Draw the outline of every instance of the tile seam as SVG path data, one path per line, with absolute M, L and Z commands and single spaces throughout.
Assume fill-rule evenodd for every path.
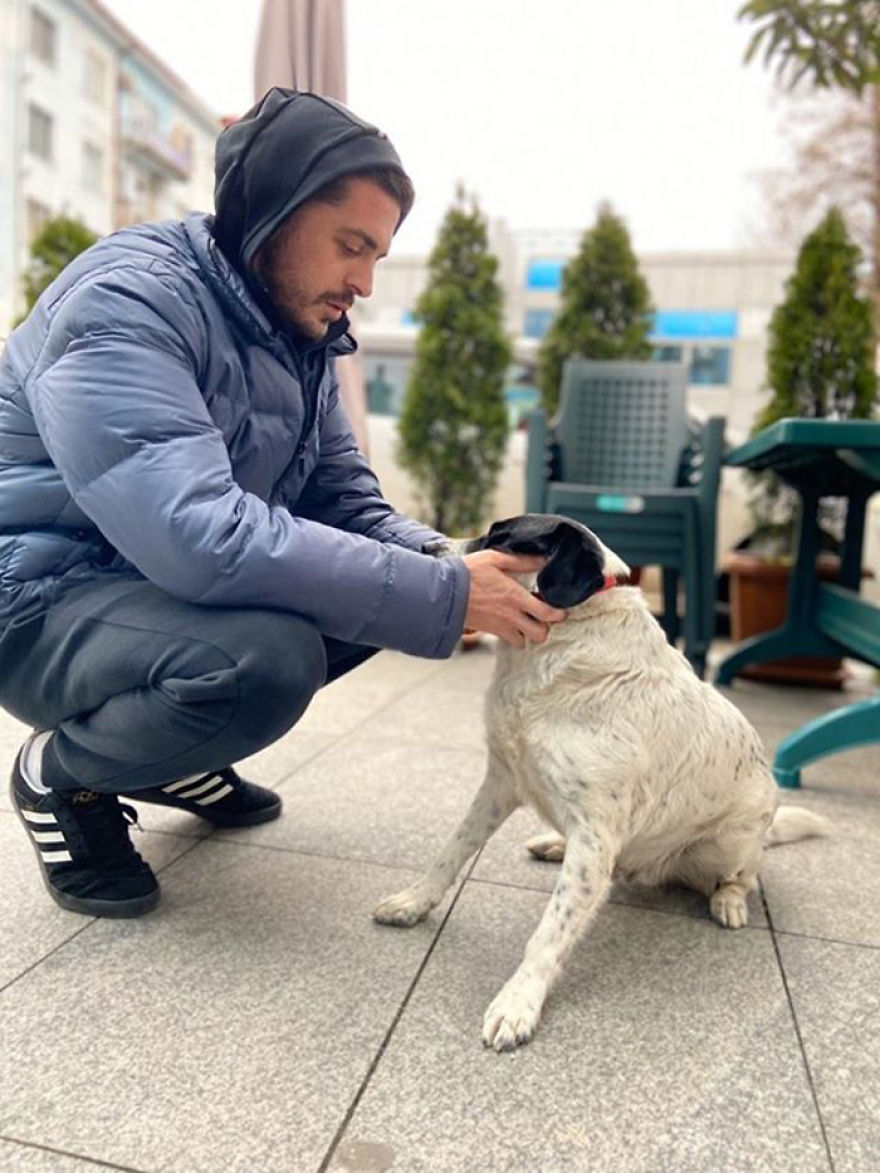
M 831 1173 L 835 1173 L 835 1165 L 825 1123 L 799 1023 L 772 918 L 763 885 L 759 880 L 759 892 L 763 903 L 781 979 L 803 1065 L 815 1112 Z
M 72 1160 L 81 1161 L 104 1168 L 115 1170 L 121 1173 L 147 1173 L 147 1171 L 139 1169 L 133 1166 L 116 1164 L 102 1159 L 81 1154 L 31 1141 L 27 1141 L 0 1133 L 0 1140 L 22 1147 L 65 1157 Z
M 376 1052 L 364 1077 L 331 1141 L 327 1151 L 316 1172 L 326 1173 L 339 1145 L 343 1138 L 371 1081 L 377 1070 L 428 964 L 457 903 L 479 858 L 479 851 L 466 870 L 456 890 L 449 907 L 428 947 L 379 1047 Z

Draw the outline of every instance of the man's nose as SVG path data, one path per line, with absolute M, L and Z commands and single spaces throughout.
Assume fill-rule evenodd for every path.
M 348 280 L 349 287 L 357 297 L 369 298 L 372 292 L 375 263 L 374 259 L 364 259 L 350 270 Z

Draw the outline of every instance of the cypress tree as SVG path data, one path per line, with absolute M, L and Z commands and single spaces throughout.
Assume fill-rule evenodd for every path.
M 801 246 L 793 275 L 787 282 L 784 300 L 774 310 L 768 331 L 767 382 L 773 396 L 756 419 L 755 430 L 761 430 L 783 417 L 868 418 L 872 413 L 878 385 L 873 362 L 873 327 L 871 302 L 859 292 L 860 249 L 850 240 L 843 215 L 833 207 Z
M 848 235 L 843 215 L 833 207 L 801 245 L 794 272 L 787 282 L 784 300 L 774 310 L 768 331 L 767 382 L 772 396 L 756 418 L 753 434 L 784 418 L 868 418 L 874 413 L 878 384 L 873 358 L 874 321 L 872 301 L 859 292 L 861 252 Z M 777 553 L 789 553 L 792 544 L 797 497 L 771 472 L 750 475 L 754 490 L 750 503 L 756 525 L 755 538 Z M 826 508 L 823 517 L 834 515 Z
M 412 474 L 430 510 L 429 522 L 439 531 L 455 534 L 474 532 L 486 518 L 506 448 L 508 428 L 504 392 L 505 375 L 513 353 L 503 329 L 502 292 L 497 279 L 497 260 L 489 252 L 486 224 L 473 198 L 469 203 L 461 187 L 454 205 L 448 210 L 429 260 L 429 279 L 415 310 L 421 326 L 399 423 L 398 460 Z
M 640 272 L 625 223 L 608 204 L 602 204 L 595 225 L 584 233 L 578 252 L 563 271 L 560 309 L 543 340 L 539 351 L 537 377 L 545 410 L 551 415 L 558 405 L 563 363 L 572 356 L 602 360 L 651 358 L 652 348 L 649 339 L 653 309 L 647 284 Z

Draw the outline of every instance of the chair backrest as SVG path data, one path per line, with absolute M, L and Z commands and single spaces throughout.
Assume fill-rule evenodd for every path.
M 559 412 L 553 424 L 559 450 L 562 481 L 621 488 L 651 488 L 672 487 L 677 483 L 682 452 L 689 440 L 686 412 L 686 367 L 674 363 L 626 360 L 602 361 L 571 359 L 564 364 Z

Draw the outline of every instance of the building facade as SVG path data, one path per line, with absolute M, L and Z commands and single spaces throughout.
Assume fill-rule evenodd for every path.
M 30 243 L 48 218 L 62 214 L 74 218 L 99 235 L 139 220 L 177 218 L 192 210 L 211 210 L 213 183 L 213 147 L 222 122 L 183 83 L 96 0 L 0 0 L 0 329 L 3 338 L 23 308 L 22 281 Z
M 767 326 L 795 264 L 794 253 L 759 251 L 643 254 L 637 257 L 655 308 L 652 337 L 656 359 L 685 363 L 688 371 L 688 407 L 696 416 L 723 415 L 726 419 L 726 438 L 732 445 L 746 440 L 764 397 Z M 578 249 L 581 233 L 556 231 L 510 233 L 497 222 L 490 226 L 490 247 L 499 260 L 499 280 L 504 290 L 506 329 L 513 340 L 514 358 L 505 389 L 512 431 L 507 460 L 500 478 L 493 516 L 505 516 L 522 510 L 525 450 L 524 437 L 515 427 L 539 399 L 534 374 L 539 344 L 560 304 L 562 270 Z M 428 274 L 426 257 L 392 255 L 378 266 L 371 299 L 358 308 L 358 336 L 361 343 L 370 421 L 371 454 L 382 484 L 399 507 L 419 511 L 414 487 L 395 465 L 396 423 L 414 356 L 418 328 L 413 311 Z M 718 538 L 721 553 L 749 532 L 751 525 L 742 475 L 727 469 L 721 487 Z
M 794 270 L 795 257 L 791 252 L 747 251 L 642 254 L 638 259 L 655 307 L 652 338 L 657 359 L 684 363 L 688 370 L 690 411 L 701 416 L 719 414 L 726 417 L 728 438 L 735 442 L 745 439 L 763 400 L 767 330 L 773 309 L 783 298 L 785 282 Z M 514 235 L 496 223 L 491 234 L 493 252 L 500 258 L 499 279 L 504 289 L 507 330 L 513 338 L 516 363 L 511 372 L 507 393 L 513 419 L 537 397 L 531 382 L 536 351 L 559 306 L 563 268 L 578 248 L 579 236 L 573 232 L 526 232 Z M 378 378 L 393 385 L 394 391 L 383 388 L 383 402 L 398 406 L 414 348 L 417 329 L 413 316 L 413 308 L 427 278 L 426 258 L 390 256 L 377 270 L 373 298 L 359 311 L 367 381 Z

